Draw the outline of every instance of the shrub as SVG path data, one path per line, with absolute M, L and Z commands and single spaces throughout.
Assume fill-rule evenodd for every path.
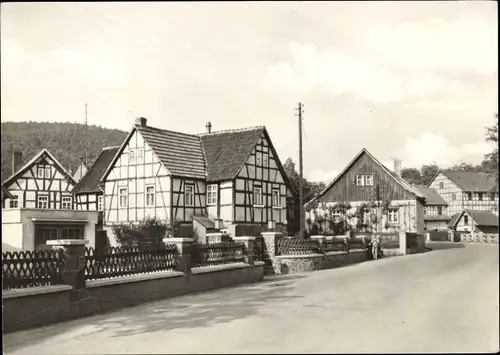
M 137 225 L 127 224 L 122 224 L 113 226 L 113 232 L 119 245 L 123 247 L 128 247 L 146 244 L 158 245 L 163 243 L 163 239 L 169 235 L 175 235 L 179 224 L 178 222 L 173 223 L 169 223 L 152 217 L 154 218 L 146 218 Z

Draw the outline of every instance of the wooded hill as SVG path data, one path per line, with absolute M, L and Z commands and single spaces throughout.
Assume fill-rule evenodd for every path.
M 66 169 L 70 168 L 73 174 L 85 156 L 85 125 L 77 123 L 35 122 L 1 122 L 1 178 L 2 182 L 12 174 L 12 155 L 14 151 L 21 151 L 23 155 L 23 165 L 43 149 L 47 149 Z M 88 129 L 88 160 L 89 166 L 95 159 L 103 147 L 121 145 L 128 132 L 115 129 L 109 129 L 92 125 Z

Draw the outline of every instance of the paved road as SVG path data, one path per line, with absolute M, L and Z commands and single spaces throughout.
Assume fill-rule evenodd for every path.
M 6 335 L 4 339 L 5 354 L 49 354 L 180 353 L 311 353 L 369 352 L 374 353 L 403 352 L 482 352 L 499 351 L 499 245 L 469 245 L 459 248 L 451 248 L 449 243 L 432 243 L 431 247 L 438 249 L 427 253 L 379 260 L 337 269 L 284 277 L 252 285 L 181 297 L 148 304 L 111 313 Z

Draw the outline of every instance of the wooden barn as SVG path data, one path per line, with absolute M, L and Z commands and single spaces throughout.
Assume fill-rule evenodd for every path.
M 375 229 L 381 233 L 389 233 L 401 230 L 413 233 L 424 234 L 424 212 L 425 196 L 417 189 L 401 178 L 399 168 L 395 167 L 396 171 L 392 171 L 387 168 L 365 149 L 363 148 L 335 179 L 316 197 L 305 205 L 306 211 L 312 206 L 319 206 L 306 214 L 306 218 L 314 220 L 319 215 L 329 212 L 328 207 L 335 209 L 330 212 L 337 216 L 339 212 L 335 210 L 339 204 L 349 203 L 350 207 L 347 211 L 342 212 L 344 216 L 354 215 L 350 222 L 359 231 L 364 231 L 362 225 L 368 225 L 372 219 L 372 214 L 377 213 Z M 375 209 L 364 208 L 372 202 L 381 207 L 385 200 L 389 202 L 387 211 L 383 212 L 382 207 Z
M 186 134 L 147 126 L 147 118 L 138 118 L 133 128 L 117 152 L 101 179 L 104 186 L 104 222 L 106 226 L 123 223 L 133 223 L 151 217 L 166 221 L 175 221 L 181 224 L 181 234 L 192 235 L 192 226 L 194 217 L 205 217 L 233 235 L 258 235 L 267 228 L 269 220 L 275 222 L 276 229 L 281 230 L 286 225 L 287 211 L 287 197 L 293 197 L 291 187 L 265 127 L 255 127 L 242 129 L 212 132 L 210 123 L 207 124 L 207 132 L 202 134 Z M 213 227 L 206 219 L 198 218 L 199 226 Z

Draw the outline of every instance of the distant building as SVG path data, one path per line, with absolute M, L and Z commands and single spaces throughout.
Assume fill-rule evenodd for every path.
M 490 174 L 478 172 L 450 171 L 439 171 L 433 178 L 428 185 L 429 188 L 435 189 L 438 193 L 448 204 L 448 214 L 453 217 L 455 214 L 462 213 L 464 209 L 483 211 L 488 211 L 498 216 L 499 210 L 499 197 L 498 186 L 494 174 Z
M 421 193 L 425 195 L 424 216 L 425 229 L 429 231 L 434 230 L 446 230 L 448 227 L 448 223 L 451 219 L 451 217 L 448 213 L 448 205 L 446 201 L 441 197 L 435 189 L 420 185 L 414 185 Z
M 75 182 L 79 182 L 87 172 L 88 170 L 84 163 L 82 162 L 81 162 L 76 171 L 72 176 L 75 181 Z
M 499 234 L 499 221 L 498 216 L 489 211 L 477 211 L 466 209 L 461 212 L 462 213 L 455 214 L 449 224 L 449 228 L 458 232 L 471 232 L 471 231 L 484 233 L 489 234 Z

